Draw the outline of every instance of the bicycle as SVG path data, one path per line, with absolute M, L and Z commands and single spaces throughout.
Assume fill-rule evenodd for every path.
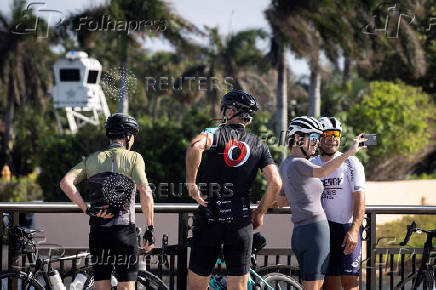
M 29 261 L 34 261 L 25 271 L 17 270 L 7 270 L 0 273 L 0 282 L 1 290 L 17 289 L 34 290 L 46 290 L 65 289 L 65 286 L 61 280 L 57 285 L 53 285 L 49 278 L 55 271 L 51 264 L 58 261 L 88 258 L 91 254 L 87 252 L 81 254 L 64 257 L 57 257 L 41 258 L 38 254 L 38 249 L 33 239 L 35 234 L 43 231 L 37 230 L 32 230 L 28 231 L 24 228 L 17 226 L 12 226 L 9 231 L 11 237 L 10 242 L 17 249 L 19 249 L 19 254 L 26 255 Z M 163 281 L 148 271 L 139 271 L 135 289 L 146 289 L 167 290 L 168 288 Z M 74 273 L 69 272 L 67 275 L 63 275 L 62 280 L 68 275 L 74 276 L 80 272 L 87 276 L 82 290 L 89 290 L 93 289 L 94 283 L 94 278 L 91 266 L 84 266 L 74 271 Z M 157 248 L 153 253 L 160 252 Z M 115 284 L 117 283 L 115 278 Z
M 264 276 L 259 275 L 256 271 L 256 260 L 255 256 L 260 250 L 266 246 L 266 239 L 258 233 L 255 233 L 253 237 L 253 242 L 251 258 L 251 266 L 249 272 L 249 276 L 247 288 L 248 290 L 259 289 L 266 289 L 270 290 L 279 289 L 303 289 L 302 285 L 301 285 L 295 280 L 291 277 L 283 274 L 275 272 L 269 273 Z M 212 275 L 209 284 L 209 289 L 214 290 L 226 290 L 226 279 L 219 275 Z M 218 257 L 217 264 L 225 264 L 225 262 Z
M 85 257 L 87 253 L 63 257 L 52 258 L 51 255 L 47 258 L 42 258 L 39 256 L 37 247 L 34 241 L 34 235 L 43 231 L 39 230 L 32 230 L 28 231 L 24 228 L 19 226 L 14 226 L 9 229 L 9 246 L 20 255 L 25 255 L 30 263 L 28 267 L 24 271 L 18 270 L 7 270 L 0 273 L 0 283 L 1 289 L 8 289 L 45 290 L 43 289 L 51 290 L 55 289 L 50 281 L 50 277 L 55 273 L 55 269 L 51 266 L 51 263 L 64 260 L 71 260 Z M 77 273 L 82 270 L 85 274 L 87 270 L 84 268 L 77 269 Z M 69 273 L 68 275 L 73 275 L 76 273 Z M 58 287 L 64 287 L 63 284 Z M 67 275 L 64 275 L 64 279 Z
M 407 232 L 403 242 L 398 245 L 405 246 L 409 242 L 411 235 L 415 232 L 419 234 L 424 233 L 428 236 L 424 245 L 424 249 L 422 257 L 422 261 L 418 272 L 410 274 L 404 281 L 400 281 L 395 288 L 398 289 L 404 287 L 407 282 L 415 280 L 414 281 L 411 289 L 415 290 L 420 286 L 425 278 L 425 286 L 429 289 L 435 289 L 436 287 L 435 276 L 436 278 L 436 262 L 431 266 L 429 262 L 431 252 L 433 248 L 432 239 L 436 237 L 436 229 L 431 230 L 427 230 L 423 229 L 417 227 L 414 220 L 410 225 L 407 225 Z

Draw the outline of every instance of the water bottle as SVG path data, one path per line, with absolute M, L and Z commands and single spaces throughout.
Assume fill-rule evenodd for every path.
M 111 279 L 111 286 L 113 287 L 117 287 L 118 283 L 118 281 L 112 274 Z
M 82 290 L 85 283 L 88 277 L 87 276 L 84 272 L 79 272 L 74 280 L 70 285 L 70 290 Z
M 57 270 L 52 270 L 49 274 L 49 280 L 52 286 L 53 290 L 66 290 L 66 288 L 63 283 L 59 273 Z

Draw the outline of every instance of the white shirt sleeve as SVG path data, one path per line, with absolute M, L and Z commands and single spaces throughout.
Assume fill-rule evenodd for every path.
M 364 168 L 362 164 L 357 157 L 353 156 L 350 156 L 346 161 L 346 166 L 347 164 L 349 182 L 351 187 L 351 191 L 353 192 L 360 191 L 364 191 L 366 187 L 365 184 L 365 175 Z

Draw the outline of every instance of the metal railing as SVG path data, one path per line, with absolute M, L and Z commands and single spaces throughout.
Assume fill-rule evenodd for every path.
M 384 271 L 390 280 L 390 289 L 394 288 L 394 282 L 396 275 L 402 279 L 406 276 L 404 263 L 406 255 L 411 253 L 407 251 L 402 252 L 397 248 L 377 248 L 376 243 L 377 239 L 376 228 L 377 215 L 384 214 L 429 214 L 436 215 L 436 206 L 388 206 L 368 205 L 366 208 L 366 216 L 363 228 L 364 232 L 363 239 L 366 243 L 366 249 L 367 257 L 365 261 L 365 266 L 362 265 L 360 284 L 360 289 L 363 289 L 363 281 L 366 285 L 365 289 L 372 290 L 377 289 L 377 281 L 381 290 L 383 286 L 383 263 L 377 263 L 377 255 L 382 260 L 385 254 L 390 257 L 389 263 L 390 271 Z M 170 268 L 170 272 L 176 275 L 176 283 L 173 275 L 170 274 L 171 286 L 175 286 L 179 289 L 186 289 L 187 276 L 188 272 L 188 238 L 191 228 L 189 221 L 193 213 L 197 208 L 196 204 L 179 203 L 177 204 L 155 204 L 154 209 L 155 213 L 178 213 L 178 250 L 175 256 L 171 256 Z M 77 206 L 71 203 L 35 202 L 28 202 L 26 203 L 0 203 L 0 210 L 1 214 L 8 213 L 12 216 L 13 224 L 19 225 L 19 213 L 80 213 L 81 211 Z M 275 256 L 276 262 L 280 260 L 280 256 L 284 256 L 290 265 L 292 251 L 280 249 L 268 249 L 258 255 L 264 255 L 264 264 L 268 262 L 268 256 L 271 255 Z M 422 249 L 412 248 L 408 248 L 409 251 L 413 249 L 412 260 L 412 274 L 416 269 L 416 256 L 422 253 Z M 291 214 L 290 208 L 281 208 L 279 209 L 269 209 L 268 214 Z M 398 271 L 393 271 L 393 258 L 395 254 L 400 254 L 400 266 Z M 158 274 L 162 277 L 162 265 L 158 265 Z M 8 254 L 8 265 L 12 264 L 10 251 Z M 142 212 L 138 203 L 135 208 L 136 212 Z M 2 246 L 6 244 L 2 234 L 1 239 Z M 2 263 L 3 255 L 0 255 L 0 263 Z M 377 270 L 379 275 L 377 280 Z

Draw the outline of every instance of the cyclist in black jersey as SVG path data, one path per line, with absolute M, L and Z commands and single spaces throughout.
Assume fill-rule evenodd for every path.
M 247 284 L 252 242 L 252 231 L 263 224 L 263 217 L 266 212 L 267 208 L 271 206 L 281 188 L 281 180 L 276 166 L 267 146 L 254 134 L 246 131 L 245 127 L 250 124 L 258 108 L 257 102 L 253 96 L 242 91 L 232 91 L 223 96 L 221 103 L 221 111 L 224 119 L 222 125 L 216 128 L 207 128 L 194 138 L 187 150 L 186 157 L 186 181 L 190 196 L 199 203 L 199 210 L 195 213 L 192 248 L 190 256 L 189 273 L 189 289 L 207 289 L 210 275 L 218 257 L 222 246 L 227 272 L 229 289 L 245 289 Z M 252 213 L 250 209 L 250 190 L 259 168 L 267 180 L 268 186 L 257 209 Z M 206 151 L 204 163 L 202 163 L 202 154 Z M 198 183 L 197 174 L 199 170 Z

